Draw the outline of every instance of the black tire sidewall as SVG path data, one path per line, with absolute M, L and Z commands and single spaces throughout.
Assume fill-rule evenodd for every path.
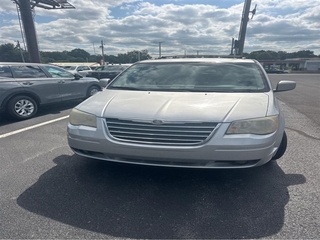
M 21 95 L 22 96 L 18 96 L 14 97 L 9 101 L 7 111 L 9 115 L 13 118 L 18 120 L 22 120 L 31 118 L 36 115 L 36 114 L 38 110 L 38 106 L 35 100 L 30 97 Z M 15 104 L 21 99 L 25 99 L 29 101 L 34 105 L 34 109 L 33 113 L 28 116 L 21 116 L 18 114 L 16 112 L 14 108 Z
M 282 157 L 286 151 L 287 145 L 287 136 L 285 131 L 283 134 L 283 135 L 280 146 L 279 147 L 276 153 L 272 159 L 272 160 L 276 160 Z
M 94 96 L 90 94 L 92 93 L 90 92 L 94 89 L 98 89 L 96 90 L 98 91 L 102 90 L 98 87 L 96 86 L 92 86 L 88 89 L 87 96 L 88 97 Z

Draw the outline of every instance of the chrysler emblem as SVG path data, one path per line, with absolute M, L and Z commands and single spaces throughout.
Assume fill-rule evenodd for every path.
M 160 125 L 164 123 L 162 120 L 153 120 L 152 123 L 156 125 Z

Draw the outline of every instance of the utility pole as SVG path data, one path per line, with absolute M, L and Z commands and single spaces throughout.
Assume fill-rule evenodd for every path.
M 163 42 L 158 42 L 159 44 L 159 58 L 161 58 L 161 44 L 164 42 L 162 41 Z
M 35 27 L 31 9 L 30 0 L 18 0 L 15 2 L 19 5 L 21 17 L 23 25 L 26 40 L 28 52 L 31 62 L 38 63 L 40 63 L 40 57 Z
M 17 47 L 19 48 L 21 56 L 22 61 L 25 62 L 25 61 L 22 50 L 20 44 L 19 40 L 17 40 Z
M 104 51 L 104 45 L 103 40 L 101 40 L 101 44 L 100 48 L 102 49 L 102 54 L 103 66 L 105 64 Z
M 231 51 L 230 55 L 234 55 L 234 42 L 235 42 L 234 38 L 232 38 Z
M 140 61 L 141 57 L 141 52 L 139 50 L 137 54 L 138 56 L 138 61 Z

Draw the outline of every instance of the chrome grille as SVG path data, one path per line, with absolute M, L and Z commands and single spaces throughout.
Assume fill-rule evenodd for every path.
M 108 130 L 111 136 L 118 140 L 149 144 L 172 145 L 189 145 L 200 144 L 206 140 L 213 131 L 217 125 L 217 123 L 202 122 L 192 123 L 182 123 L 178 122 L 174 123 L 173 122 L 160 124 L 154 124 L 150 122 L 124 120 L 112 118 L 107 118 L 106 121 Z

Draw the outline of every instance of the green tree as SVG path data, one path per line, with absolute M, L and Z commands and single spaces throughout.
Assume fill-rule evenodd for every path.
M 288 58 L 312 58 L 317 57 L 314 53 L 313 51 L 307 50 L 301 50 L 301 51 L 290 53 L 288 54 Z
M 273 51 L 267 50 L 269 51 L 261 50 L 260 51 L 256 51 L 252 52 L 248 55 L 248 58 L 256 59 L 257 60 L 278 60 L 279 58 L 278 53 Z
M 44 63 L 53 62 L 69 62 L 69 58 L 70 58 L 65 51 L 63 52 L 53 51 L 55 52 L 42 52 L 40 53 L 41 57 L 41 61 L 46 62 Z
M 9 43 L 1 45 L 0 46 L 0 62 L 21 62 L 23 61 L 21 55 L 20 49 L 18 49 L 18 47 L 13 44 Z M 24 52 L 23 53 L 25 56 Z
M 75 49 L 71 50 L 73 51 L 68 52 L 68 55 L 76 59 L 78 59 L 78 63 L 79 62 L 83 61 L 84 62 L 88 60 L 90 56 L 90 54 L 84 50 L 82 49 L 77 48 Z
M 287 58 L 288 53 L 285 51 L 278 51 L 278 58 L 281 60 L 283 60 Z

